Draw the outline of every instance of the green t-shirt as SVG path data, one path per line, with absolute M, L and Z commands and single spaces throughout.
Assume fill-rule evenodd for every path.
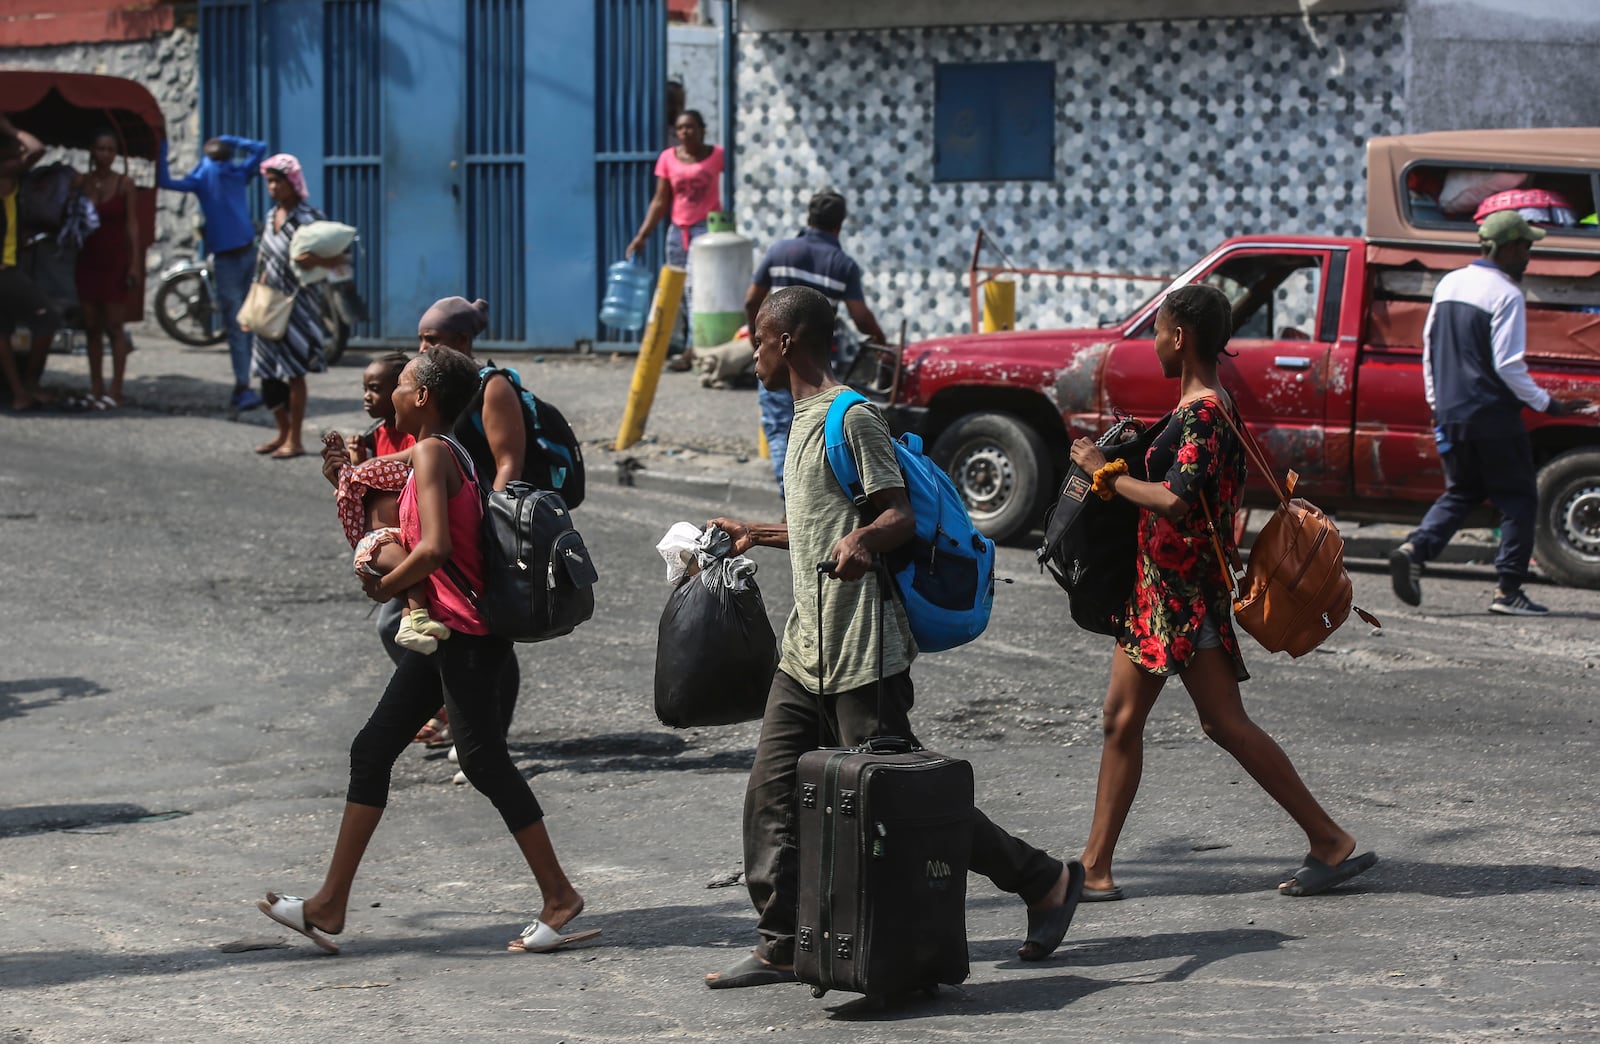
M 785 466 L 786 510 L 795 602 L 782 639 L 780 668 L 813 692 L 819 692 L 817 635 L 823 636 L 827 692 L 834 693 L 875 684 L 879 679 L 879 582 L 874 572 L 853 583 L 817 576 L 816 564 L 830 559 L 838 541 L 862 525 L 862 513 L 842 490 L 826 459 L 824 426 L 829 406 L 844 387 L 838 386 L 796 403 Z M 844 431 L 867 494 L 904 486 L 887 423 L 873 406 L 852 407 L 845 416 Z M 883 604 L 882 620 L 889 639 L 883 646 L 882 676 L 888 677 L 907 670 L 917 652 L 902 605 L 893 596 Z M 821 585 L 821 621 L 817 620 L 819 580 Z

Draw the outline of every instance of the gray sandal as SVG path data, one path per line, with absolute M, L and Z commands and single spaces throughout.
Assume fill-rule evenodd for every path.
M 1359 875 L 1374 866 L 1379 860 L 1374 852 L 1367 852 L 1347 859 L 1336 866 L 1329 866 L 1308 853 L 1304 858 L 1302 867 L 1295 871 L 1290 882 L 1279 887 L 1280 894 L 1296 897 L 1310 896 L 1322 893 Z

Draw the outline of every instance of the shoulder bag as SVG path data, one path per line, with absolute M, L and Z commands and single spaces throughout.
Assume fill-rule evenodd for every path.
M 297 294 L 287 294 L 268 285 L 264 280 L 264 258 L 258 258 L 256 276 L 236 317 L 241 328 L 269 341 L 281 341 L 286 335 Z
M 1248 568 L 1243 567 L 1232 540 L 1225 550 L 1204 492 L 1200 496 L 1209 532 L 1234 598 L 1234 616 L 1239 625 L 1269 652 L 1286 652 L 1296 658 L 1312 651 L 1345 622 L 1352 610 L 1371 626 L 1382 626 L 1376 618 L 1353 604 L 1353 585 L 1343 563 L 1344 543 L 1334 523 L 1317 506 L 1302 498 L 1291 499 L 1298 476 L 1292 469 L 1286 474 L 1286 488 L 1279 485 L 1260 448 L 1246 430 L 1235 423 L 1225 407 L 1219 411 L 1275 493 L 1280 503 L 1252 544 Z

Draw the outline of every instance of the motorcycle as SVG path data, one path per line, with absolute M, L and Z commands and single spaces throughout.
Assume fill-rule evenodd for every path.
M 182 258 L 172 263 L 162 272 L 154 303 L 156 318 L 163 330 L 176 341 L 195 347 L 207 347 L 225 343 L 226 327 L 220 308 L 209 257 L 201 247 L 193 258 Z M 324 342 L 324 358 L 328 366 L 338 364 L 348 346 L 352 325 L 365 317 L 351 282 L 328 283 L 322 298 L 322 319 L 328 335 Z

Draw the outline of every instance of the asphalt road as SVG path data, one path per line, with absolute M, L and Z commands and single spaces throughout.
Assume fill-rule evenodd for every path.
M 1286 900 L 1272 891 L 1304 849 L 1292 826 L 1226 755 L 1205 741 L 1178 686 L 1152 715 L 1144 785 L 1118 856 L 1126 903 L 1085 906 L 1057 958 L 1039 966 L 1014 960 L 1023 910 L 980 878 L 969 885 L 970 981 L 959 989 L 881 1011 L 796 986 L 709 993 L 699 976 L 737 960 L 754 938 L 743 888 L 721 886 L 740 868 L 739 808 L 756 726 L 675 732 L 656 724 L 650 703 L 656 621 L 668 592 L 653 544 L 673 520 L 704 520 L 724 504 L 659 488 L 609 486 L 599 470 L 578 520 L 603 574 L 598 616 L 569 638 L 520 650 L 525 680 L 512 742 L 588 910 L 578 925 L 605 929 L 598 945 L 551 956 L 510 956 L 503 945 L 537 911 L 537 893 L 491 806 L 418 749 L 401 757 L 388 814 L 357 885 L 340 957 L 325 957 L 254 910 L 268 887 L 305 894 L 318 884 L 342 806 L 347 748 L 387 675 L 328 495 L 312 460 L 271 463 L 248 452 L 261 432 L 150 391 L 145 409 L 90 416 L 0 414 L 0 547 L 4 547 L 0 721 L 8 751 L 0 770 L 0 1042 L 148 1040 L 723 1040 L 868 1041 L 1351 1037 L 1414 1040 L 1592 1039 L 1600 1029 L 1600 835 L 1593 802 L 1600 675 L 1600 596 L 1540 585 L 1553 617 L 1529 622 L 1486 615 L 1492 574 L 1465 566 L 1429 574 L 1423 612 L 1398 606 L 1375 563 L 1357 564 L 1358 600 L 1385 620 L 1381 635 L 1351 624 L 1318 653 L 1296 662 L 1248 648 L 1247 705 L 1288 750 L 1319 797 L 1384 862 L 1348 890 L 1316 899 Z M 1058 853 L 1075 854 L 1089 822 L 1108 646 L 1069 624 L 1063 596 L 1013 547 L 990 632 L 969 648 L 919 661 L 917 725 L 925 743 L 974 762 L 982 804 L 995 820 Z M 762 551 L 760 579 L 776 623 L 789 607 L 785 556 Z M 356 406 L 328 377 L 317 423 L 344 423 Z

